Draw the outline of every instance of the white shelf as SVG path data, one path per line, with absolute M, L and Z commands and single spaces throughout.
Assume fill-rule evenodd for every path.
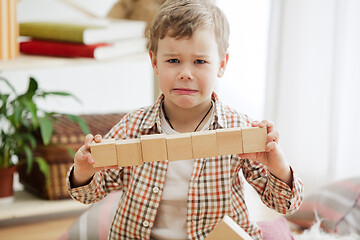
M 14 202 L 4 204 L 0 204 L 0 226 L 4 225 L 8 225 L 10 223 L 22 222 L 27 219 L 31 219 L 33 221 L 37 219 L 52 218 L 57 216 L 69 214 L 70 215 L 79 214 L 89 208 L 90 205 L 85 205 L 78 202 L 72 199 L 56 200 L 47 200 L 39 198 L 32 194 L 28 192 L 24 191 L 16 191 L 14 194 Z
M 14 71 L 30 69 L 48 68 L 69 66 L 80 65 L 106 64 L 110 63 L 133 62 L 131 61 L 143 60 L 149 58 L 146 52 L 127 56 L 119 58 L 115 58 L 106 60 L 97 60 L 89 58 L 66 58 L 58 57 L 44 56 L 30 55 L 20 54 L 17 58 L 9 60 L 0 60 L 0 73 L 6 71 Z

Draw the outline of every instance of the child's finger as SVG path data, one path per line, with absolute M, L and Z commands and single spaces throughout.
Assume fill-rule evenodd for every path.
M 268 152 L 272 151 L 277 149 L 278 145 L 276 142 L 272 141 L 273 142 L 269 142 L 266 146 L 266 147 L 265 151 Z
M 89 149 L 90 148 L 89 144 L 94 140 L 94 136 L 92 134 L 88 134 L 85 138 L 84 145 L 86 149 Z
M 267 142 L 274 142 L 278 143 L 279 139 L 279 133 L 277 131 L 273 131 L 269 133 L 267 137 Z
M 260 122 L 256 120 L 251 123 L 252 127 L 258 127 L 260 123 Z
M 96 134 L 94 138 L 95 142 L 100 143 L 102 140 L 102 136 L 100 134 Z
M 88 160 L 89 157 L 87 153 L 87 149 L 86 151 L 84 144 L 83 146 L 79 148 L 77 152 L 75 154 L 75 160 L 81 161 L 85 161 Z
M 267 127 L 267 132 L 269 133 L 273 131 L 274 131 L 274 123 L 270 121 L 266 120 L 263 120 L 259 125 L 259 127 Z

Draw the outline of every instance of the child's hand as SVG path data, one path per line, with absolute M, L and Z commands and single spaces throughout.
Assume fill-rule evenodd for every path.
M 253 127 L 262 127 L 260 128 L 266 127 L 268 135 L 267 136 L 266 152 L 253 153 L 245 154 L 238 155 L 242 158 L 247 158 L 252 159 L 261 163 L 265 165 L 272 174 L 289 185 L 291 188 L 292 179 L 292 175 L 289 164 L 286 160 L 282 150 L 278 143 L 279 139 L 279 133 L 275 130 L 274 125 L 272 122 L 265 120 L 261 121 L 263 122 L 255 121 L 252 124 Z
M 102 167 L 94 168 L 93 165 L 95 162 L 91 155 L 90 148 L 89 144 L 93 141 L 94 141 L 98 143 L 102 141 L 102 139 L 101 135 L 95 135 L 95 138 L 92 134 L 88 134 L 85 138 L 84 145 L 79 148 L 75 155 L 74 160 L 75 166 L 74 164 L 74 169 L 71 181 L 74 188 L 75 187 L 76 187 L 84 185 L 88 183 L 91 179 L 94 174 L 98 171 L 105 169 L 106 168 Z

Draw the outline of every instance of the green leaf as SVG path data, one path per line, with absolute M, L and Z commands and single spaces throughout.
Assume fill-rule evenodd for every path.
M 25 106 L 27 110 L 31 113 L 31 117 L 33 122 L 33 128 L 34 130 L 38 128 L 39 122 L 37 112 L 37 107 L 35 103 L 33 101 L 23 98 L 21 101 Z M 27 116 L 23 116 L 21 117 L 25 117 Z
M 7 86 L 11 89 L 13 93 L 17 96 L 17 95 L 15 88 L 11 85 L 13 84 L 9 84 L 11 83 L 6 79 L 0 76 L 0 80 L 6 83 Z
M 53 125 L 51 119 L 46 116 L 41 118 L 40 119 L 40 129 L 41 135 L 44 145 L 48 145 L 50 142 L 51 137 L 53 132 Z
M 50 173 L 50 169 L 48 164 L 45 159 L 40 157 L 36 157 L 35 160 L 38 164 L 40 171 L 40 172 L 44 174 L 46 181 L 46 185 L 49 186 L 50 182 L 50 176 L 49 178 Z
M 42 92 L 40 96 L 44 97 L 44 98 L 50 95 L 69 97 L 71 97 L 77 101 L 77 102 L 81 103 L 81 100 L 72 94 L 67 92 L 59 91 L 52 91 L 50 92 Z
M 25 94 L 28 98 L 32 98 L 35 94 L 38 88 L 38 84 L 36 80 L 32 77 L 30 77 L 29 82 L 29 84 L 27 92 Z
M 8 94 L 0 94 L 1 98 L 1 102 L 2 102 L 0 109 L 0 112 L 1 114 L 5 114 L 6 116 L 7 112 L 7 102 L 9 98 L 10 95 Z
M 24 146 L 23 148 L 26 156 L 27 166 L 27 171 L 26 169 L 27 174 L 30 174 L 31 171 L 33 166 L 33 154 L 29 146 L 25 145 Z
M 66 114 L 64 115 L 72 121 L 77 123 L 80 127 L 84 134 L 85 135 L 89 134 L 90 132 L 90 130 L 87 124 L 84 120 L 84 119 L 78 116 L 70 114 Z
M 23 110 L 21 106 L 19 104 L 15 104 L 13 107 L 14 112 L 13 115 L 13 123 L 16 128 L 19 128 L 20 126 L 20 124 L 22 120 L 22 114 Z
M 23 137 L 30 145 L 32 149 L 35 149 L 37 142 L 35 137 L 33 136 L 35 135 L 30 134 L 26 133 L 28 134 L 24 134 Z

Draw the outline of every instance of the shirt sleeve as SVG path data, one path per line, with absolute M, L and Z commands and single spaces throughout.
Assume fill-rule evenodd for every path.
M 256 190 L 264 204 L 280 213 L 285 214 L 290 214 L 296 211 L 300 206 L 303 199 L 303 184 L 299 177 L 295 174 L 292 168 L 291 169 L 293 181 L 292 184 L 292 189 L 285 183 L 270 173 L 265 166 L 255 161 L 248 159 L 243 159 L 243 165 L 242 170 L 245 178 L 250 185 Z
M 117 169 L 109 169 L 105 170 L 95 173 L 91 180 L 88 184 L 79 187 L 73 188 L 71 185 L 71 176 L 73 173 L 74 164 L 70 169 L 67 176 L 66 181 L 69 195 L 74 199 L 80 202 L 85 204 L 89 204 L 100 200 L 104 198 L 110 192 L 122 189 L 121 175 L 122 173 L 121 168 Z

